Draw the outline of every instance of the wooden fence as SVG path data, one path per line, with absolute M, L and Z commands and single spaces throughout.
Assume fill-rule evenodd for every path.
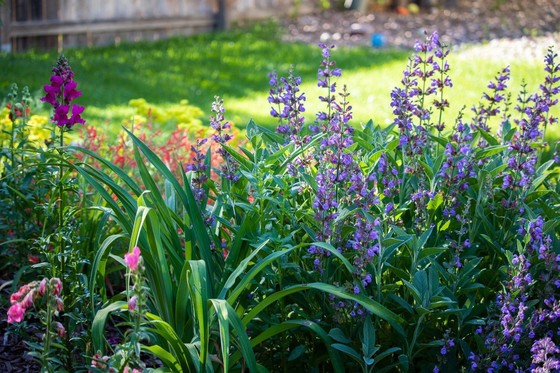
M 32 48 L 41 49 L 62 49 L 74 46 L 87 46 L 118 43 L 122 40 L 152 40 L 175 35 L 186 35 L 226 28 L 233 22 L 259 19 L 275 16 L 286 15 L 296 12 L 309 12 L 315 9 L 314 1 L 288 0 L 6 0 L 0 7 L 0 17 L 2 24 L 0 35 L 3 50 L 15 52 Z

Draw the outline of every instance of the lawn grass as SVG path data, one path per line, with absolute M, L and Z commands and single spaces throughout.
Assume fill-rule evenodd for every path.
M 280 40 L 278 26 L 264 22 L 249 29 L 239 29 L 223 33 L 211 33 L 154 42 L 144 42 L 103 47 L 70 49 L 64 52 L 72 67 L 83 95 L 78 102 L 87 106 L 85 115 L 89 123 L 98 125 L 110 133 L 118 131 L 123 121 L 133 113 L 128 106 L 129 99 L 142 98 L 155 105 L 164 107 L 185 99 L 208 114 L 215 94 L 224 98 L 227 117 L 242 127 L 252 118 L 259 124 L 274 125 L 274 121 L 268 117 L 270 107 L 267 101 L 268 89 L 268 72 L 275 69 L 281 75 L 285 75 L 292 64 L 304 82 L 302 88 L 308 98 L 307 109 L 308 120 L 313 120 L 314 113 L 323 108 L 316 97 L 321 94 L 316 85 L 316 72 L 321 59 L 320 47 L 300 43 L 287 43 Z M 372 119 L 382 125 L 391 121 L 390 91 L 398 83 L 411 51 L 377 50 L 364 47 L 337 47 L 333 54 L 338 66 L 344 70 L 338 85 L 348 84 L 356 124 Z M 479 100 L 488 82 L 504 65 L 484 58 L 464 59 L 451 54 L 453 87 L 448 96 L 451 107 L 445 119 L 450 124 L 463 106 L 469 108 Z M 20 87 L 28 85 L 37 99 L 42 93 L 42 86 L 48 82 L 51 68 L 57 57 L 57 52 L 29 52 L 20 54 L 0 54 L 0 93 L 4 98 L 11 83 L 16 82 Z M 511 66 L 514 87 L 518 87 L 522 79 L 526 80 L 529 90 L 535 90 L 544 77 L 542 66 L 531 61 L 518 61 Z M 554 114 L 559 115 L 559 109 L 555 109 Z

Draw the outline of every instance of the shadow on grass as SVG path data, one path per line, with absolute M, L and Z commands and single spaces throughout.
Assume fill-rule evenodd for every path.
M 143 42 L 96 48 L 78 48 L 65 51 L 83 94 L 79 103 L 99 107 L 127 105 L 130 99 L 141 97 L 154 104 L 176 103 L 184 99 L 208 112 L 214 96 L 240 98 L 259 92 L 267 92 L 269 88 L 267 74 L 276 68 L 283 75 L 293 64 L 298 75 L 308 82 L 314 80 L 322 57 L 320 48 L 312 45 L 282 42 L 279 37 L 279 28 L 272 24 L 259 24 L 247 30 L 235 30 L 225 33 L 211 33 L 154 42 Z M 31 52 L 20 54 L 0 54 L 0 92 L 4 98 L 11 83 L 16 82 L 20 87 L 27 85 L 38 98 L 42 93 L 42 86 L 48 82 L 51 68 L 57 57 L 57 52 L 40 53 Z M 338 48 L 335 57 L 337 64 L 346 71 L 375 67 L 399 60 L 406 60 L 408 53 L 395 51 L 379 51 L 366 48 Z

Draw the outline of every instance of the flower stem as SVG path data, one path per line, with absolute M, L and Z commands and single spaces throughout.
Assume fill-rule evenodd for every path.
M 61 230 L 64 223 L 64 206 L 63 199 L 64 195 L 63 178 L 64 169 L 62 159 L 60 160 L 59 166 L 58 189 L 59 199 L 58 222 L 58 229 Z M 60 271 L 59 275 L 62 280 L 64 280 L 65 263 L 64 248 L 64 238 L 60 231 L 59 233 L 59 249 Z M 60 144 L 59 153 L 62 157 L 63 154 L 64 138 L 64 131 L 62 127 L 60 129 Z

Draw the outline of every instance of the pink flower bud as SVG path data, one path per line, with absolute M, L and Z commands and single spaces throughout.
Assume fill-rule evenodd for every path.
M 143 370 L 134 368 L 132 369 L 127 366 L 126 366 L 123 371 L 123 373 L 141 373 L 142 371 Z
M 131 271 L 135 271 L 138 267 L 139 262 L 141 257 L 140 252 L 140 248 L 136 246 L 131 253 L 127 253 L 124 257 L 124 261 Z
M 25 314 L 25 308 L 19 303 L 15 303 L 9 308 L 7 313 L 8 315 L 8 323 L 18 323 L 22 321 Z
M 56 300 L 57 306 L 57 310 L 58 312 L 62 312 L 64 309 L 64 304 L 61 298 L 57 297 Z
M 40 282 L 39 287 L 39 295 L 42 296 L 45 294 L 47 286 L 47 279 L 45 278 Z
M 137 296 L 132 296 L 134 297 L 131 297 L 128 303 L 128 307 L 129 311 L 132 311 L 136 309 L 137 307 Z
M 61 294 L 62 290 L 62 283 L 60 279 L 58 278 L 53 278 L 50 280 L 52 287 L 53 285 L 53 289 L 52 291 L 53 295 L 57 296 Z
M 29 292 L 30 288 L 29 284 L 24 284 L 26 285 L 21 286 L 19 290 L 15 293 L 11 295 L 10 300 L 11 304 L 14 304 L 21 301 L 21 299 L 25 297 L 25 295 Z
M 17 293 L 13 293 L 10 297 L 10 303 L 13 305 L 19 302 L 21 295 L 19 292 L 15 292 Z
M 58 336 L 62 338 L 64 338 L 66 335 L 66 331 L 63 325 L 59 322 L 55 322 L 54 324 L 57 331 Z
M 91 362 L 91 366 L 103 369 L 107 369 L 107 365 L 104 363 L 106 362 L 110 359 L 108 358 L 110 357 L 106 356 L 101 357 L 101 353 L 99 352 L 97 352 L 92 358 Z
M 26 309 L 31 307 L 33 304 L 37 296 L 37 293 L 35 289 L 32 289 L 26 294 L 22 302 L 20 303 L 22 307 Z

